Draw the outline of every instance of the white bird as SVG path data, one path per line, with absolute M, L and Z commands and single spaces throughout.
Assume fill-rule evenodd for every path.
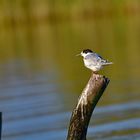
M 85 67 L 86 67 L 93 71 L 93 72 L 97 72 L 103 68 L 104 66 L 113 64 L 113 63 L 108 61 L 108 60 L 103 59 L 101 56 L 89 49 L 86 49 L 82 51 L 79 55 L 81 55 L 83 58 L 84 63 Z

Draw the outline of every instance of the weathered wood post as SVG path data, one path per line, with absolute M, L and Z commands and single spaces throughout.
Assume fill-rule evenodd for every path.
M 98 101 L 102 95 L 110 80 L 104 76 L 98 74 L 92 73 L 92 74 L 85 88 L 82 92 L 81 96 L 80 96 L 77 104 L 72 113 L 71 119 L 70 121 L 68 133 L 67 140 L 86 140 L 86 136 L 89 122 L 93 111 Z

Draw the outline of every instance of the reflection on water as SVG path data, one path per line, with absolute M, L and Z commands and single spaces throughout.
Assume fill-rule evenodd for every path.
M 136 11 L 131 11 L 129 2 L 124 7 L 130 15 L 126 17 L 126 13 L 119 13 L 117 7 L 112 11 L 107 3 L 105 10 L 102 5 L 96 3 L 95 7 L 91 6 L 87 11 L 85 6 L 81 4 L 81 11 L 79 6 L 77 10 L 69 3 L 69 8 L 74 10 L 61 9 L 61 4 L 56 8 L 56 3 L 50 2 L 47 19 L 43 13 L 47 13 L 46 9 L 42 0 L 35 3 L 35 7 L 30 3 L 26 1 L 23 5 L 19 2 L 12 4 L 6 0 L 1 7 L 0 42 L 0 109 L 3 113 L 3 129 L 2 136 L 4 140 L 29 140 L 33 139 L 52 140 L 62 140 L 66 138 L 68 125 L 72 110 L 76 104 L 79 94 L 84 87 L 90 75 L 90 71 L 85 68 L 80 57 L 74 57 L 84 48 L 91 48 L 109 60 L 114 62 L 113 66 L 105 68 L 101 73 L 108 76 L 111 80 L 110 84 L 99 102 L 91 120 L 88 135 L 89 140 L 95 139 L 100 140 L 124 140 L 139 139 L 140 135 L 140 102 L 140 89 L 139 85 L 140 81 L 140 68 L 139 64 L 140 58 L 140 43 L 139 39 L 140 21 L 137 11 L 139 6 L 135 7 L 137 3 L 133 3 L 131 8 L 136 8 Z M 99 14 L 95 12 L 94 8 L 98 10 Z M 61 13 L 66 10 L 65 14 Z M 103 14 L 104 10 L 107 13 Z M 9 11 L 6 10 L 8 7 Z

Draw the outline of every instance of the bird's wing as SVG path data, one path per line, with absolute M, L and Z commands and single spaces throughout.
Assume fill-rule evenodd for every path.
M 98 54 L 94 53 L 93 54 L 87 55 L 85 59 L 88 60 L 89 63 L 96 66 L 99 62 L 101 62 L 102 59 Z
M 97 61 L 102 63 L 106 63 L 108 61 L 106 60 L 100 56 L 101 55 L 96 54 L 97 58 Z
M 88 63 L 89 62 L 93 65 L 99 65 L 97 64 L 102 63 L 103 64 L 107 62 L 107 60 L 103 59 L 101 56 L 96 53 L 94 53 L 90 55 L 85 58 L 88 59 Z

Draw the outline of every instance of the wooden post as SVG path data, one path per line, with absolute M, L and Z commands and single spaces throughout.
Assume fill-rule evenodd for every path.
M 2 132 L 2 112 L 0 112 L 0 140 L 1 140 Z
M 77 104 L 72 113 L 72 114 L 69 127 L 68 133 L 67 140 L 86 140 L 86 136 L 89 122 L 93 111 L 98 101 L 102 95 L 110 80 L 104 76 L 98 74 L 92 73 L 92 74 L 85 88 L 82 92 L 81 96 L 80 96 Z

